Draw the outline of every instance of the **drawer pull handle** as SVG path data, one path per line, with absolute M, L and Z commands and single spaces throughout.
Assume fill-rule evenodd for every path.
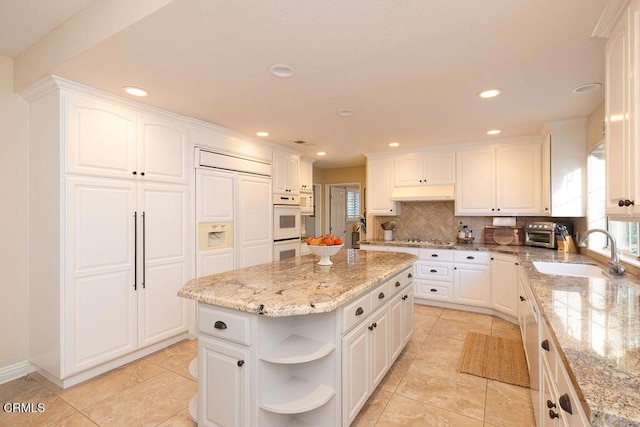
M 437 270 L 435 269 L 431 269 L 430 272 L 433 273 L 437 273 Z
M 245 363 L 244 360 L 240 360 L 237 362 L 237 366 L 240 367 L 242 367 L 244 364 Z
M 222 330 L 227 329 L 227 325 L 222 321 L 216 321 L 214 325 L 215 328 L 218 329 Z
M 541 342 L 541 346 L 544 350 L 549 351 L 550 351 L 549 343 L 546 339 Z
M 547 403 L 547 408 L 552 409 L 557 407 L 557 405 L 550 400 L 547 400 L 546 405 Z
M 437 289 L 433 288 L 429 290 L 431 291 L 429 292 L 437 292 Z
M 466 259 L 472 260 L 476 258 L 472 256 L 468 256 L 467 255 Z
M 408 273 L 407 277 L 410 278 L 412 278 L 412 276 L 413 278 L 412 273 Z
M 363 308 L 362 307 L 358 307 L 355 313 L 356 316 L 362 315 L 364 312 Z
M 378 299 L 383 299 L 385 296 L 386 295 L 382 292 L 380 292 L 378 296 Z
M 559 415 L 557 413 L 550 409 L 549 412 L 549 416 L 551 419 L 558 418 L 559 418 Z
M 431 257 L 437 257 L 440 255 L 436 254 L 431 254 Z
M 398 280 L 395 284 L 395 287 L 400 287 L 401 285 L 401 284 Z
M 569 397 L 566 393 L 561 396 L 560 395 L 559 401 L 560 407 L 566 412 L 570 414 L 572 414 L 572 407 L 571 402 Z

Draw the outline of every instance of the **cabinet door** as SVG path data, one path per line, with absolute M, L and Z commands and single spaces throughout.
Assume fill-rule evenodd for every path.
M 140 187 L 138 210 L 142 211 L 138 225 L 138 246 L 141 250 L 138 257 L 138 273 L 139 339 L 139 346 L 143 347 L 187 331 L 188 325 L 188 300 L 176 296 L 177 291 L 192 277 L 193 259 L 191 252 L 190 206 L 188 189 L 182 186 L 145 184 Z
M 188 180 L 187 171 L 187 159 L 191 154 L 188 149 L 188 133 L 186 125 L 181 122 L 147 114 L 140 114 L 139 119 L 138 152 L 138 175 L 143 176 L 146 181 L 151 180 L 187 184 Z
M 290 193 L 298 194 L 300 189 L 300 181 L 299 177 L 300 169 L 300 160 L 298 156 L 294 155 L 290 155 L 287 159 L 287 187 Z
M 274 151 L 273 156 L 273 193 L 295 194 L 299 194 L 299 178 L 300 160 L 298 156 L 283 152 L 278 151 Z
M 368 398 L 371 387 L 371 362 L 370 345 L 371 335 L 368 329 L 369 323 L 365 322 L 344 337 L 342 346 L 343 352 L 342 377 L 343 379 L 343 425 L 349 425 L 356 416 Z
M 199 414 L 198 425 L 210 426 L 243 427 L 249 425 L 249 410 L 248 406 L 249 394 L 249 350 L 240 346 L 228 344 L 220 340 L 211 339 L 201 335 L 199 339 L 199 374 L 207 377 L 198 383 Z
M 136 136 L 136 112 L 132 110 L 92 98 L 76 94 L 67 94 L 65 98 L 67 103 L 67 115 L 66 138 L 67 162 L 66 169 L 67 173 L 74 173 L 106 177 L 118 177 L 131 178 L 137 163 L 135 146 Z
M 492 254 L 492 305 L 493 309 L 497 310 L 516 319 L 517 317 L 518 269 L 517 258 L 511 256 L 496 254 Z
M 483 265 L 472 265 L 458 264 L 454 266 L 454 301 L 463 304 L 485 307 L 490 307 L 491 289 L 491 279 L 489 266 Z
M 539 142 L 531 144 L 522 144 L 497 148 L 497 163 L 496 176 L 497 188 L 496 195 L 497 199 L 496 206 L 497 211 L 504 214 L 542 214 L 542 164 L 541 160 L 542 146 Z
M 400 299 L 403 301 L 403 345 L 406 345 L 409 341 L 413 333 L 414 327 L 414 288 L 410 286 L 403 292 L 404 296 Z
M 368 209 L 368 214 L 377 215 L 398 215 L 400 210 L 397 204 L 391 200 L 391 195 L 393 188 L 393 166 L 394 162 L 392 157 L 382 157 L 380 158 L 369 158 L 367 161 L 367 190 L 366 194 Z
M 451 184 L 455 183 L 455 152 L 429 152 L 424 154 L 424 172 L 423 179 L 424 183 L 432 185 Z
M 65 333 L 66 348 L 64 376 L 92 367 L 135 350 L 137 346 L 137 313 L 135 279 L 135 219 L 136 203 L 135 184 L 126 182 L 115 182 L 108 180 L 71 178 L 67 182 L 67 207 L 66 218 L 67 242 L 66 305 L 63 326 Z
M 406 155 L 394 157 L 393 161 L 394 165 L 394 186 L 411 186 L 422 185 L 424 169 L 423 155 L 421 154 L 412 153 Z
M 272 229 L 273 219 L 272 204 L 271 180 L 256 176 L 238 175 L 237 182 L 238 206 L 238 214 L 236 227 L 237 233 L 236 247 L 238 248 L 237 269 L 272 261 L 273 246 Z
M 475 214 L 490 214 L 495 213 L 495 151 L 491 148 L 468 151 L 457 152 L 455 199 L 455 203 L 456 215 Z
M 373 327 L 371 331 L 371 347 L 372 389 L 376 387 L 383 378 L 390 366 L 390 348 L 389 344 L 390 328 L 391 328 L 388 307 L 385 306 L 372 316 L 369 328 Z
M 565 424 L 560 422 L 561 412 L 558 402 L 557 392 L 551 379 L 549 369 L 545 363 L 541 363 L 542 374 L 541 377 L 541 408 L 534 408 L 534 413 L 539 414 L 539 425 L 543 427 L 556 427 L 565 426 Z
M 198 223 L 205 222 L 232 222 L 234 219 L 235 193 L 234 174 L 230 172 L 198 169 L 196 172 L 196 212 L 196 219 Z
M 403 322 L 404 322 L 403 309 L 404 304 L 403 293 L 396 295 L 389 303 L 390 334 L 390 351 L 391 357 L 390 362 L 393 363 L 399 355 L 404 347 Z
M 306 160 L 301 159 L 300 164 L 300 191 L 305 192 L 313 192 L 313 162 Z
M 626 22 L 626 14 L 624 14 L 619 23 L 614 29 L 606 45 L 605 58 L 606 84 L 605 111 L 606 142 L 605 146 L 606 170 L 606 190 L 605 209 L 607 214 L 620 216 L 628 215 L 628 208 L 618 206 L 619 200 L 623 201 L 630 198 L 630 177 L 629 162 L 631 157 L 629 134 L 629 75 L 628 50 L 629 46 L 628 29 Z

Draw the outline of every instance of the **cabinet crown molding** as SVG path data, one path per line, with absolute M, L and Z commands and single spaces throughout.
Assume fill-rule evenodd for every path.
M 590 37 L 603 38 L 608 38 L 611 30 L 629 1 L 630 0 L 609 0 L 606 5 Z

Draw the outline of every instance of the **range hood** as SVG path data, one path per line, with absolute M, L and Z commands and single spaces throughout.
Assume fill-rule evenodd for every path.
M 391 201 L 433 201 L 454 200 L 454 184 L 449 185 L 429 185 L 406 187 L 395 187 L 392 192 L 391 197 Z

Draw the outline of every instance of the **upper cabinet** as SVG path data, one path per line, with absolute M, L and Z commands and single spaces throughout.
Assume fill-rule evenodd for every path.
M 405 186 L 428 185 L 453 184 L 455 181 L 455 152 L 449 151 L 442 152 L 434 151 L 419 153 L 411 153 L 394 157 L 394 185 L 397 187 Z
M 640 216 L 640 187 L 637 183 L 640 178 L 639 162 L 640 154 L 640 84 L 638 80 L 640 76 L 640 1 L 635 0 L 630 2 L 611 31 L 605 50 L 606 91 L 605 102 L 605 124 L 606 142 L 605 147 L 606 169 L 606 214 L 611 217 L 625 218 L 631 216 Z
M 400 203 L 391 201 L 391 195 L 394 185 L 394 179 L 393 175 L 394 169 L 394 161 L 393 157 L 387 156 L 370 156 L 367 160 L 367 184 L 366 193 L 367 213 L 371 215 L 385 216 L 394 216 L 400 214 Z
M 68 93 L 65 98 L 67 103 L 67 156 L 66 169 L 67 173 L 119 178 L 132 178 L 163 182 L 188 183 L 188 173 L 187 158 L 188 152 L 188 132 L 186 123 L 176 119 L 170 119 L 160 115 L 139 112 L 133 109 L 113 103 L 74 93 Z
M 542 142 L 532 142 L 492 147 L 485 147 L 457 152 L 455 210 L 457 215 L 542 215 Z
M 307 193 L 313 193 L 313 164 L 314 160 L 309 159 L 301 158 L 300 163 L 300 192 Z
M 273 192 L 280 194 L 299 194 L 300 188 L 299 180 L 300 168 L 300 156 L 287 151 L 275 150 L 273 152 Z

